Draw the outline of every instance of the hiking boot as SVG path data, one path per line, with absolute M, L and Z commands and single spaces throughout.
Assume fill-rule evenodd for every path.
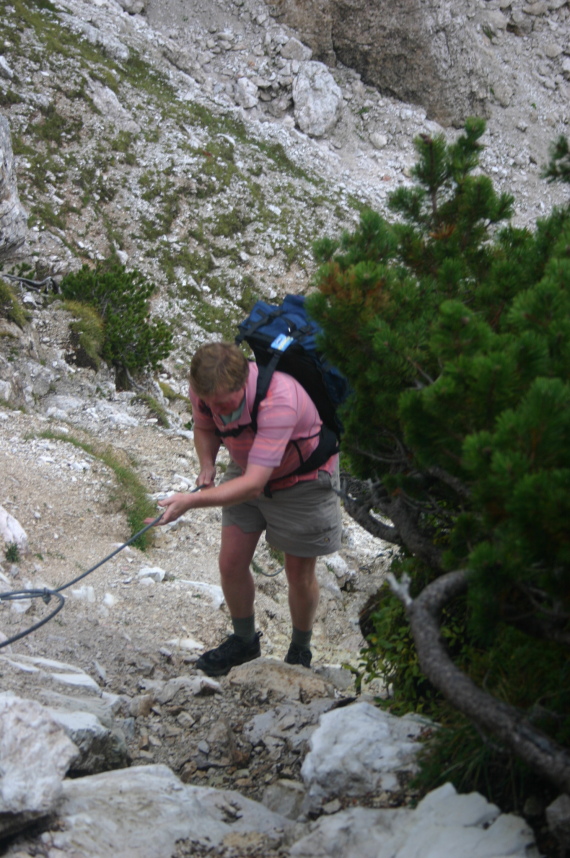
M 262 632 L 257 632 L 251 642 L 246 642 L 235 634 L 230 635 L 220 646 L 201 655 L 195 666 L 210 676 L 224 676 L 234 667 L 260 657 L 261 653 L 259 640 Z
M 310 668 L 312 657 L 312 651 L 307 647 L 300 647 L 295 644 L 291 643 L 287 654 L 284 661 L 289 664 L 300 665 L 307 668 Z

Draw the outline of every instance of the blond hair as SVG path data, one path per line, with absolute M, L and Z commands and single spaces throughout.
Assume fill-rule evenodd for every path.
M 249 365 L 245 356 L 235 343 L 218 342 L 206 344 L 198 348 L 191 361 L 190 374 L 190 382 L 192 389 L 198 396 L 203 397 L 221 393 L 233 393 L 244 386 L 248 377 Z

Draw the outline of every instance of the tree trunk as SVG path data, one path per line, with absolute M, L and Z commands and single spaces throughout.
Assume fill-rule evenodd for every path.
M 468 576 L 464 570 L 458 570 L 441 576 L 425 588 L 416 599 L 411 599 L 405 587 L 393 581 L 392 587 L 405 606 L 418 653 L 420 665 L 427 678 L 437 687 L 449 702 L 483 730 L 497 738 L 518 757 L 541 776 L 552 783 L 563 792 L 570 794 L 570 754 L 529 722 L 524 713 L 479 689 L 451 660 L 440 635 L 440 613 L 445 604 L 468 587 Z

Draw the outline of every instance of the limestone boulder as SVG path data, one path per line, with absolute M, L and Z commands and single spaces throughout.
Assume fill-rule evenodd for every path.
M 313 58 L 332 66 L 338 62 L 359 72 L 364 82 L 402 101 L 423 106 L 429 118 L 445 125 L 460 125 L 470 115 L 488 115 L 492 90 L 504 79 L 506 72 L 497 66 L 480 22 L 474 19 L 472 5 L 465 0 L 451 3 L 440 0 L 404 0 L 396 4 L 387 0 L 280 0 L 274 5 L 277 18 L 297 30 L 299 37 L 313 50 Z
M 25 242 L 27 231 L 27 214 L 20 202 L 17 186 L 11 137 L 9 124 L 5 117 L 0 116 L 0 261 L 13 255 Z
M 334 127 L 340 118 L 343 100 L 341 89 L 337 85 L 333 77 L 324 64 L 317 62 L 308 61 L 300 63 L 299 71 L 293 82 L 293 99 L 295 120 L 300 129 L 311 137 L 322 137 Z
M 78 755 L 78 750 L 61 727 L 57 724 L 44 707 L 30 700 L 23 700 L 9 693 L 0 694 L 0 838 L 16 833 L 38 820 L 48 816 L 53 810 L 62 793 L 62 781 L 71 765 Z

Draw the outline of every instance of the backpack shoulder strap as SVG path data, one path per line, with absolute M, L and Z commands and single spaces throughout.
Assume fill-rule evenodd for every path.
M 277 367 L 281 356 L 281 352 L 275 352 L 271 357 L 270 361 L 264 366 L 258 364 L 258 377 L 255 397 L 251 412 L 251 427 L 255 434 L 257 431 L 257 418 L 259 406 L 267 394 L 274 372 Z

